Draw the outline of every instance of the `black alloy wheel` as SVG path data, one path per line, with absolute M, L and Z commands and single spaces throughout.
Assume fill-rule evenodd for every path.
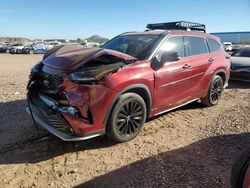
M 221 96 L 223 89 L 223 81 L 220 79 L 216 79 L 212 84 L 210 94 L 210 98 L 211 102 L 215 104 L 218 103 L 219 100 Z
M 222 79 L 219 75 L 215 75 L 212 79 L 209 86 L 207 94 L 204 98 L 201 98 L 201 102 L 207 106 L 212 106 L 217 105 L 221 97 L 224 87 L 224 81 Z
M 146 105 L 142 97 L 135 93 L 125 93 L 119 97 L 109 117 L 106 129 L 107 135 L 112 139 L 118 142 L 125 142 L 131 140 L 137 136 L 143 127 L 144 124 L 146 119 L 147 113 Z
M 141 105 L 138 101 L 132 100 L 130 100 L 121 107 L 119 112 L 118 113 L 116 122 L 117 130 L 121 135 L 127 135 L 134 134 L 140 127 L 143 121 L 144 112 L 142 104 Z

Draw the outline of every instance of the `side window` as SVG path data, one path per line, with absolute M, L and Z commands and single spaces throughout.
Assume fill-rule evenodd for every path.
M 208 53 L 207 43 L 206 45 L 205 40 L 205 39 L 201 37 L 197 37 L 187 36 L 188 37 L 184 37 L 185 44 L 186 56 L 189 56 L 201 54 Z
M 184 57 L 184 46 L 183 37 L 181 36 L 173 36 L 164 41 L 164 43 L 162 45 L 159 50 L 165 52 L 175 52 L 179 53 L 180 57 Z
M 218 44 L 215 40 L 211 39 L 207 39 L 208 41 L 209 46 L 210 50 L 210 52 L 214 52 L 219 51 L 221 47 L 220 48 L 220 44 Z

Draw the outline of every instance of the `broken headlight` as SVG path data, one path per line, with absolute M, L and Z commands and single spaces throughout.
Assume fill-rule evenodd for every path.
M 96 83 L 100 80 L 104 78 L 104 77 L 113 73 L 119 70 L 124 64 L 125 63 L 122 62 L 113 64 L 105 65 L 104 65 L 96 67 L 82 68 L 82 70 L 77 71 L 70 74 L 69 77 L 72 81 L 79 83 Z

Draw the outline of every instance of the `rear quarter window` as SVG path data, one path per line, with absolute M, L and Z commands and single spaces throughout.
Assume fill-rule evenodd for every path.
M 208 48 L 204 38 L 200 37 L 186 36 L 184 38 L 185 44 L 186 56 L 190 56 L 202 54 L 208 53 Z
M 210 52 L 215 52 L 220 50 L 221 48 L 220 44 L 214 40 L 212 39 L 207 38 L 209 39 L 207 39 L 208 41 Z

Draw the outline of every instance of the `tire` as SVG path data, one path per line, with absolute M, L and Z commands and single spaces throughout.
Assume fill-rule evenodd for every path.
M 29 54 L 32 55 L 34 54 L 34 50 L 29 50 Z
M 10 50 L 9 53 L 13 55 L 16 54 L 16 50 Z
M 244 151 L 236 161 L 233 167 L 231 175 L 231 187 L 234 188 L 239 188 L 243 187 L 244 180 L 247 169 L 248 167 L 249 169 L 250 159 L 250 151 L 249 149 L 245 151 Z
M 10 53 L 10 50 L 8 49 L 7 48 L 6 53 Z
M 209 88 L 207 94 L 204 98 L 201 98 L 201 103 L 209 107 L 212 106 L 217 105 L 221 97 L 221 96 L 223 89 L 224 84 L 223 80 L 219 75 L 215 75 L 212 79 L 210 83 Z
M 125 93 L 119 97 L 113 109 L 110 114 L 107 125 L 106 130 L 107 136 L 113 140 L 117 142 L 126 142 L 133 139 L 134 138 L 139 134 L 146 120 L 147 112 L 146 105 L 142 97 L 137 94 L 133 93 Z

